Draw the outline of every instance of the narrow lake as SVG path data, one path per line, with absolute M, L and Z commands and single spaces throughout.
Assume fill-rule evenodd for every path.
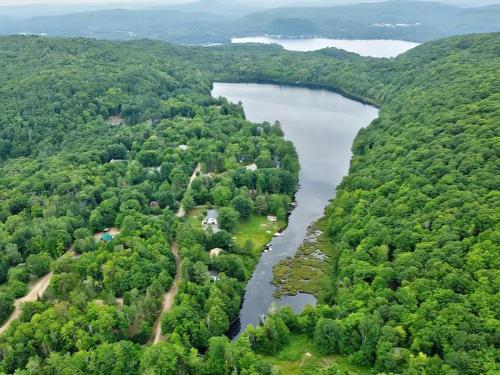
M 232 38 L 230 43 L 253 43 L 278 44 L 287 50 L 308 52 L 330 47 L 334 47 L 358 54 L 362 56 L 379 57 L 395 57 L 419 45 L 418 43 L 398 40 L 385 40 L 381 39 L 365 40 L 332 39 L 322 38 L 314 38 L 294 39 L 263 37 L 245 37 L 241 38 Z
M 232 335 L 236 335 L 249 324 L 258 324 L 260 314 L 266 314 L 273 303 L 291 305 L 298 313 L 307 303 L 315 304 L 315 298 L 310 295 L 289 296 L 278 302 L 273 297 L 275 287 L 271 284 L 274 265 L 286 257 L 293 256 L 304 239 L 309 225 L 321 217 L 329 200 L 335 196 L 335 190 L 342 178 L 347 173 L 351 156 L 351 145 L 359 129 L 366 126 L 378 116 L 378 109 L 346 98 L 338 94 L 324 90 L 301 88 L 264 84 L 249 84 L 215 83 L 212 93 L 214 97 L 222 96 L 235 103 L 242 102 L 247 119 L 257 123 L 265 121 L 273 122 L 279 119 L 286 137 L 294 143 L 298 153 L 301 166 L 300 177 L 300 188 L 296 196 L 297 207 L 290 216 L 288 226 L 281 237 L 274 238 L 272 242 L 272 251 L 263 253 L 251 279 L 247 285 L 239 322 L 233 328 Z

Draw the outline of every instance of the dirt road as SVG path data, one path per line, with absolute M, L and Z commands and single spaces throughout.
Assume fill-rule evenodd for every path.
M 176 274 L 171 288 L 168 292 L 164 294 L 162 307 L 162 311 L 154 323 L 152 334 L 147 344 L 158 344 L 163 338 L 161 331 L 161 322 L 163 317 L 166 312 L 170 311 L 174 304 L 174 302 L 179 290 L 179 285 L 181 277 L 181 271 L 180 267 L 181 259 L 179 255 L 177 242 L 172 243 L 172 250 L 176 263 Z M 189 181 L 187 190 L 189 190 L 193 181 L 201 170 L 201 164 L 198 163 Z M 175 215 L 180 218 L 184 217 L 186 213 L 184 208 L 181 205 Z
M 27 295 L 21 298 L 15 300 L 14 305 L 14 310 L 9 318 L 4 325 L 0 327 L 0 334 L 6 331 L 15 320 L 18 319 L 21 314 L 21 305 L 26 302 L 34 302 L 41 298 L 45 292 L 50 283 L 53 274 L 51 271 L 50 273 L 37 280 L 31 287 Z
M 23 303 L 28 302 L 34 302 L 42 298 L 44 294 L 50 283 L 53 273 L 51 272 L 46 275 L 35 281 L 29 288 L 28 294 L 23 297 L 19 298 L 14 301 L 14 310 L 8 320 L 4 324 L 3 326 L 0 326 L 0 335 L 8 329 L 12 323 L 14 321 L 20 317 L 21 311 L 21 307 Z M 70 256 L 76 260 L 80 255 L 76 253 L 72 245 L 71 248 L 62 256 Z
M 171 288 L 163 297 L 162 312 L 156 320 L 153 326 L 153 331 L 151 336 L 147 344 L 156 344 L 160 342 L 163 338 L 161 331 L 161 324 L 164 313 L 168 312 L 173 307 L 175 299 L 178 293 L 179 289 L 179 285 L 181 277 L 180 266 L 181 260 L 178 252 L 178 248 L 177 243 L 174 242 L 172 245 L 172 252 L 175 258 L 177 271 Z
M 198 174 L 201 170 L 201 165 L 202 164 L 198 163 L 189 181 L 189 183 L 187 189 L 188 190 L 189 190 L 192 184 L 192 183 L 197 176 Z M 176 216 L 180 218 L 184 217 L 186 213 L 184 207 L 181 205 L 178 210 L 176 214 Z

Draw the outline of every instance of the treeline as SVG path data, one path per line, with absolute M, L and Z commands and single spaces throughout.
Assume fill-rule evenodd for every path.
M 353 158 L 349 174 L 338 188 L 337 197 L 327 210 L 329 230 L 334 246 L 342 251 L 332 272 L 331 287 L 323 299 L 334 307 L 332 333 L 341 337 L 345 331 L 350 336 L 348 340 L 339 339 L 329 352 L 350 355 L 356 363 L 373 365 L 378 371 L 414 374 L 492 374 L 498 371 L 498 353 L 496 335 L 498 324 L 497 293 L 498 264 L 494 254 L 498 252 L 498 171 L 498 154 L 495 147 L 500 93 L 499 59 L 500 33 L 453 38 L 422 46 L 398 58 L 391 66 L 395 76 L 384 91 L 384 105 L 378 120 L 358 135 L 353 146 Z

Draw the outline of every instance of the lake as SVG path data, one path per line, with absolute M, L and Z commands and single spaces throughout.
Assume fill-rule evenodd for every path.
M 230 43 L 253 43 L 278 44 L 287 50 L 308 52 L 330 47 L 334 47 L 358 54 L 362 56 L 379 57 L 395 57 L 419 45 L 418 43 L 398 40 L 386 40 L 382 39 L 366 40 L 331 39 L 321 38 L 314 38 L 294 39 L 263 37 L 246 37 L 242 38 L 232 38 Z
M 215 83 L 212 93 L 214 97 L 222 96 L 234 103 L 242 102 L 247 119 L 257 123 L 265 121 L 273 122 L 279 119 L 286 138 L 294 143 L 298 153 L 301 166 L 299 179 L 300 187 L 296 195 L 297 206 L 292 212 L 289 218 L 288 226 L 281 237 L 275 237 L 272 241 L 272 251 L 263 253 L 255 270 L 247 285 L 239 321 L 233 328 L 233 337 L 249 324 L 258 324 L 260 314 L 266 314 L 272 304 L 288 304 L 297 312 L 301 311 L 306 304 L 315 304 L 314 296 L 307 295 L 288 296 L 277 302 L 273 297 L 275 287 L 271 284 L 274 265 L 286 257 L 293 256 L 304 239 L 309 225 L 321 217 L 329 200 L 334 197 L 336 187 L 347 173 L 351 157 L 351 145 L 359 129 L 366 126 L 378 116 L 378 110 L 374 107 L 351 100 L 330 91 L 265 84 Z

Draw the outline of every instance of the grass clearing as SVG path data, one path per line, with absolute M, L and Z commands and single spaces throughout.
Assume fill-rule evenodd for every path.
M 199 220 L 200 222 L 203 220 L 205 211 L 208 209 L 208 206 L 204 205 L 202 206 L 197 206 L 190 210 L 188 214 L 189 219 Z
M 235 237 L 236 246 L 243 247 L 248 240 L 252 241 L 255 254 L 259 254 L 267 243 L 273 238 L 274 234 L 282 229 L 286 227 L 286 220 L 280 219 L 276 222 L 269 222 L 266 216 L 261 216 L 253 215 L 246 220 L 238 225 L 233 232 L 233 237 Z
M 290 342 L 282 351 L 275 356 L 267 356 L 264 358 L 279 366 L 281 370 L 281 374 L 299 375 L 300 374 L 315 374 L 324 369 L 332 367 L 350 374 L 369 375 L 373 372 L 368 368 L 355 366 L 349 363 L 346 358 L 337 355 L 331 356 L 322 356 L 317 350 L 311 339 L 307 335 L 302 334 L 298 335 L 292 335 Z

